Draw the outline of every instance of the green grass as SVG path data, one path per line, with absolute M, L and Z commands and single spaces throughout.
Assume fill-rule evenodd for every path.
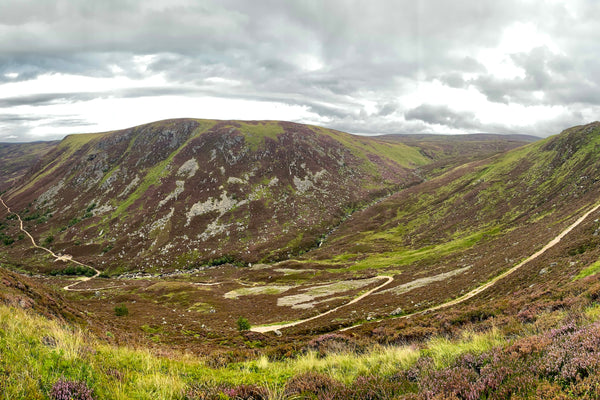
M 577 280 L 590 276 L 597 274 L 600 270 L 600 260 L 598 260 L 582 270 L 573 278 L 574 281 Z
M 146 350 L 117 347 L 102 343 L 84 331 L 30 313 L 24 310 L 0 305 L 0 372 L 3 376 L 0 399 L 29 398 L 46 398 L 53 384 L 61 377 L 71 380 L 84 381 L 94 392 L 96 398 L 125 399 L 183 399 L 186 389 L 192 384 L 255 384 L 282 387 L 290 377 L 306 372 L 316 372 L 325 373 L 342 382 L 349 383 L 359 375 L 390 375 L 410 367 L 423 355 L 431 356 L 440 366 L 447 365 L 458 356 L 467 352 L 481 352 L 503 343 L 499 333 L 495 330 L 485 333 L 468 333 L 458 340 L 432 339 L 421 350 L 411 346 L 375 347 L 362 354 L 346 352 L 330 354 L 324 357 L 311 352 L 295 358 L 282 361 L 270 361 L 265 356 L 253 361 L 231 364 L 225 367 L 214 369 L 207 367 L 202 360 L 188 355 L 172 354 L 172 358 L 159 357 Z M 144 331 L 154 331 L 149 326 Z
M 507 342 L 497 329 L 493 329 L 485 333 L 477 333 L 469 331 L 463 332 L 462 338 L 457 341 L 451 341 L 443 337 L 437 337 L 430 340 L 422 353 L 431 357 L 438 368 L 443 368 L 447 367 L 459 356 L 466 353 L 471 353 L 478 354 L 489 350 L 494 347 L 502 345 Z
M 316 126 L 312 126 L 313 131 L 320 134 L 324 134 L 339 142 L 351 150 L 354 155 L 368 162 L 368 154 L 374 154 L 388 159 L 395 162 L 404 167 L 413 167 L 427 164 L 431 161 L 421 154 L 417 148 L 411 147 L 401 143 L 396 143 L 380 142 L 370 138 L 363 138 L 343 132 L 328 129 Z
M 269 138 L 277 140 L 278 135 L 284 133 L 284 129 L 278 122 L 272 121 L 267 121 L 265 122 L 259 122 L 254 124 L 243 122 L 236 122 L 236 124 L 240 126 L 239 129 L 243 135 L 246 143 L 253 152 L 264 146 L 265 138 Z
M 408 265 L 423 260 L 433 260 L 471 247 L 483 240 L 486 240 L 501 233 L 501 227 L 492 227 L 446 242 L 440 244 L 427 246 L 417 249 L 404 249 L 386 252 L 370 254 L 365 258 L 357 262 L 349 268 L 354 271 L 372 268 L 382 268 L 392 266 L 401 266 Z M 394 237 L 389 238 L 386 233 L 379 232 L 370 237 L 372 240 L 385 238 L 393 241 Z M 347 262 L 351 254 L 343 254 L 332 259 L 333 262 Z

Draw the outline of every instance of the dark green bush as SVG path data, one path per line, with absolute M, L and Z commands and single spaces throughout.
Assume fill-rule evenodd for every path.
M 129 313 L 129 311 L 126 305 L 122 304 L 115 306 L 114 310 L 116 316 L 127 316 Z
M 249 322 L 246 318 L 240 316 L 237 321 L 238 330 L 241 332 L 249 330 L 251 327 L 250 323 Z

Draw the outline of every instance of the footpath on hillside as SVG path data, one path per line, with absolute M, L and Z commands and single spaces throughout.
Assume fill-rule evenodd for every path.
M 319 318 L 355 303 L 361 300 L 370 295 L 376 291 L 381 289 L 391 283 L 395 279 L 390 276 L 376 276 L 379 278 L 386 279 L 386 282 L 370 290 L 359 296 L 347 303 L 312 317 L 288 323 L 273 325 L 259 326 L 253 327 L 249 330 L 262 333 L 277 331 L 281 329 L 294 326 L 305 323 L 312 320 Z
M 600 208 L 600 204 L 597 204 L 568 227 L 562 231 L 541 249 L 530 256 L 513 267 L 497 276 L 491 280 L 479 286 L 465 294 L 452 300 L 421 310 L 411 313 L 399 316 L 382 318 L 375 320 L 361 322 L 345 328 L 339 329 L 340 332 L 347 331 L 368 323 L 371 324 L 380 322 L 384 320 L 397 319 L 405 319 L 417 315 L 432 312 L 455 305 L 459 304 L 483 292 L 493 286 L 499 281 L 514 273 L 526 264 L 535 259 L 557 244 L 560 240 L 580 224 L 591 214 Z M 286 328 L 299 325 L 322 317 L 361 300 L 392 282 L 393 278 L 388 276 L 379 276 L 382 278 L 389 278 L 387 282 L 377 287 L 345 304 L 318 315 L 304 319 L 288 323 L 273 325 L 269 325 L 252 327 L 251 331 L 263 333 L 277 331 Z
M 591 214 L 600 208 L 600 202 L 583 215 L 572 224 L 561 232 L 538 251 L 508 270 L 465 294 L 452 300 L 418 311 L 400 316 L 384 318 L 378 320 L 362 322 L 352 326 L 341 329 L 338 331 L 347 331 L 367 323 L 376 323 L 383 320 L 408 318 L 412 316 L 432 312 L 461 303 L 483 292 L 493 286 L 499 281 L 512 274 L 531 261 L 535 259 L 557 244 L 564 237 L 580 224 Z M 63 289 L 67 291 L 75 291 L 98 290 L 108 289 L 113 287 L 101 288 L 91 288 L 75 289 L 74 287 L 98 277 L 100 273 L 96 268 L 73 259 L 71 255 L 56 254 L 51 250 L 45 247 L 38 245 L 33 237 L 24 227 L 23 221 L 17 213 L 12 212 L 0 195 L 0 202 L 6 209 L 9 214 L 13 214 L 17 217 L 20 226 L 20 230 L 26 234 L 34 247 L 46 251 L 57 261 L 70 262 L 93 270 L 96 273 L 90 277 L 80 277 L 78 281 L 65 286 Z M 277 331 L 309 322 L 337 311 L 344 307 L 354 304 L 393 282 L 394 278 L 390 276 L 382 275 L 377 278 L 386 279 L 386 282 L 366 292 L 347 303 L 317 315 L 293 322 L 271 325 L 251 327 L 251 331 L 263 333 Z
M 6 209 L 8 213 L 16 216 L 18 220 L 20 229 L 30 240 L 33 247 L 45 251 L 55 258 L 55 261 L 69 262 L 91 269 L 95 272 L 93 276 L 89 277 L 80 277 L 77 282 L 72 283 L 63 287 L 64 290 L 69 291 L 103 290 L 108 288 L 95 288 L 75 289 L 74 287 L 95 278 L 99 276 L 100 271 L 92 266 L 85 264 L 73 259 L 71 255 L 56 254 L 51 250 L 45 247 L 38 245 L 33 237 L 25 228 L 22 220 L 18 213 L 12 212 L 0 195 L 0 202 Z

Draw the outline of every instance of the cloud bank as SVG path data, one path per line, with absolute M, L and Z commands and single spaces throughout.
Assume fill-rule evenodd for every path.
M 597 22 L 600 6 L 596 1 L 508 1 L 384 0 L 370 2 L 346 0 L 250 1 L 135 0 L 67 1 L 4 0 L 0 4 L 0 131 L 0 142 L 59 138 L 66 134 L 122 128 L 163 118 L 182 117 L 233 119 L 282 119 L 318 124 L 355 133 L 467 133 L 472 132 L 519 133 L 547 136 L 565 128 L 597 119 L 600 103 L 600 67 Z

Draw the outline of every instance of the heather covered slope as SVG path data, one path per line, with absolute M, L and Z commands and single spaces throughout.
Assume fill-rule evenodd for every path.
M 102 255 L 102 265 L 116 269 L 135 269 L 142 264 L 149 268 L 170 267 L 188 267 L 200 262 L 223 257 L 241 262 L 280 258 L 315 245 L 320 235 L 338 223 L 347 209 L 420 181 L 412 170 L 428 161 L 417 149 L 401 144 L 392 144 L 316 127 L 280 122 L 245 122 L 193 120 L 189 119 L 158 122 L 117 132 L 68 136 L 23 177 L 23 184 L 11 189 L 4 197 L 28 222 L 29 229 L 41 241 L 51 236 L 53 249 L 95 259 Z
M 355 214 L 330 235 L 320 248 L 303 256 L 298 264 L 318 263 L 339 270 L 363 271 L 360 273 L 395 276 L 394 282 L 384 290 L 369 297 L 355 313 L 354 318 L 384 317 L 391 314 L 416 312 L 458 297 L 492 279 L 540 249 L 600 201 L 600 157 L 600 123 L 570 128 L 559 135 L 498 155 L 491 159 L 466 164 L 436 178 L 404 190 L 365 210 Z M 561 282 L 577 271 L 576 263 L 581 268 L 593 262 L 593 250 L 597 247 L 594 222 L 586 221 L 587 237 L 580 230 L 565 237 L 562 250 L 577 256 L 585 254 L 585 258 L 563 258 L 554 263 L 552 270 L 559 269 Z M 348 316 L 334 315 L 328 321 L 343 325 Z M 542 275 L 550 268 L 541 265 Z
M 322 237 L 349 214 L 374 200 L 421 182 L 424 178 L 420 168 L 432 163 L 443 170 L 453 163 L 446 162 L 457 150 L 455 145 L 430 151 L 430 147 L 375 138 L 361 137 L 319 127 L 277 121 L 221 121 L 182 119 L 157 122 L 120 131 L 91 134 L 70 135 L 50 149 L 3 198 L 27 221 L 28 228 L 40 242 L 47 241 L 55 250 L 88 259 L 104 270 L 119 271 L 134 269 L 154 270 L 192 267 L 214 260 L 242 263 L 284 259 L 318 246 Z M 478 159 L 491 155 L 501 147 L 512 148 L 523 141 L 488 138 L 489 145 L 478 146 L 471 140 L 462 140 L 471 157 Z M 8 252 L 12 262 L 22 258 L 27 244 L 17 241 Z M 27 254 L 33 263 L 36 254 Z
M 417 248 L 444 243 L 482 231 L 504 231 L 533 224 L 542 220 L 553 221 L 559 225 L 559 221 L 600 200 L 600 122 L 571 128 L 562 133 L 498 155 L 490 159 L 467 163 L 432 180 L 407 189 L 356 215 L 338 229 L 322 251 L 346 253 L 347 248 L 339 246 L 344 243 L 363 243 L 364 253 L 377 252 L 398 247 Z M 360 238 L 375 239 L 364 243 Z
M 31 279 L 15 272 L 0 267 L 0 304 L 11 307 L 17 307 L 23 309 L 32 311 L 43 316 L 64 321 L 83 323 L 83 314 L 76 309 L 69 305 L 68 301 L 58 294 L 46 287 L 35 282 Z
M 402 143 L 412 147 L 418 148 L 421 153 L 433 161 L 421 168 L 424 176 L 429 177 L 435 176 L 451 168 L 470 162 L 490 157 L 541 139 L 535 136 L 512 134 L 514 135 L 481 134 L 447 135 L 425 134 L 399 134 L 378 136 L 379 139 L 395 143 Z
M 47 153 L 53 149 L 58 143 L 56 140 L 51 142 L 17 143 L 0 143 L 0 192 L 6 190 L 11 186 L 16 184 L 21 177 Z
M 360 160 L 372 162 L 369 172 L 380 171 L 383 193 L 396 192 L 351 215 L 321 239 L 323 244 L 294 259 L 242 268 L 226 263 L 185 274 L 92 280 L 88 291 L 63 293 L 68 300 L 111 328 L 99 336 L 113 337 L 168 352 L 169 359 L 123 348 L 109 348 L 91 339 L 83 344 L 80 333 L 67 334 L 55 349 L 46 345 L 44 337 L 59 334 L 52 324 L 15 310 L 0 307 L 0 318 L 6 327 L 0 334 L 6 345 L 0 362 L 10 393 L 32 392 L 46 397 L 62 376 L 92 388 L 97 397 L 150 398 L 158 393 L 164 398 L 292 398 L 299 395 L 316 398 L 505 398 L 518 393 L 521 398 L 597 397 L 599 310 L 600 211 L 591 213 L 545 252 L 469 300 L 421 314 L 415 312 L 430 309 L 484 285 L 549 243 L 600 201 L 600 122 L 566 130 L 559 135 L 481 160 L 473 161 L 428 180 L 409 185 L 386 178 L 373 159 L 395 160 L 396 176 L 418 172 L 432 161 L 411 158 L 406 165 L 378 142 L 366 158 L 356 156 L 373 142 L 332 132 L 328 133 Z M 142 187 L 140 196 L 113 205 L 106 213 L 122 230 L 150 200 L 160 208 L 196 204 L 199 200 L 185 201 L 189 184 L 202 170 L 201 157 L 195 175 L 177 175 L 196 168 L 183 167 L 189 156 L 176 154 L 169 161 L 173 166 Z M 245 315 L 253 325 L 293 321 L 321 314 L 346 304 L 334 312 L 282 331 L 282 336 L 237 330 L 236 317 Z M 19 240 L 3 248 L 2 258 L 24 253 L 42 271 L 49 262 Z M 21 214 L 39 234 L 57 216 L 33 212 L 35 201 Z M 62 232 L 103 219 L 90 204 L 83 211 L 88 214 Z M 59 363 L 70 355 L 60 355 L 63 343 L 76 343 L 77 363 Z M 60 290 L 71 279 L 38 276 L 31 279 L 43 281 Z M 213 174 L 219 190 L 230 189 L 230 176 Z M 8 200 L 25 199 L 32 187 L 8 193 Z M 259 140 L 242 140 L 252 149 L 270 141 L 264 133 Z M 313 185 L 301 194 L 308 197 L 316 187 L 327 190 L 320 179 L 311 179 Z M 286 165 L 292 188 L 299 190 L 293 177 L 306 181 Z M 35 356 L 20 359 L 9 349 L 25 349 Z M 90 260 L 109 260 L 114 247 L 94 256 Z M 128 305 L 129 316 L 115 316 L 116 305 Z M 14 219 L 7 219 L 2 230 L 14 236 Z M 89 135 L 88 140 L 101 142 L 113 134 Z M 64 188 L 77 176 L 77 168 L 66 174 Z M 184 189 L 160 205 L 165 196 L 181 185 Z M 39 375 L 19 380 L 20 371 L 34 371 Z M 97 182 L 120 175 L 108 169 Z M 157 202 L 152 194 L 170 181 Z M 252 187 L 253 177 L 234 174 Z M 242 204 L 244 191 L 234 198 L 227 193 L 227 198 Z M 33 172 L 31 177 L 41 183 L 48 177 Z M 204 361 L 188 353 L 210 354 Z M 64 250 L 86 249 L 84 242 Z M 316 134 L 323 128 L 300 127 Z M 370 294 L 354 304 L 350 301 L 366 293 Z M 81 159 L 89 160 L 91 154 L 81 151 Z M 225 121 L 218 129 L 233 129 Z M 53 199 L 59 204 L 60 190 Z

